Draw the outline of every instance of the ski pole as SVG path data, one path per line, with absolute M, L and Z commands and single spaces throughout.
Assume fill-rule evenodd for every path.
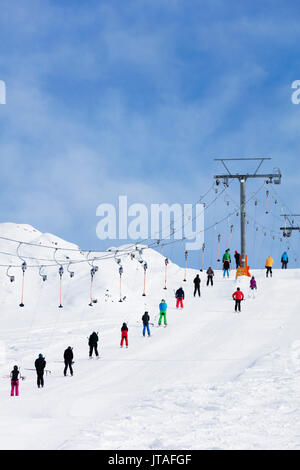
M 45 369 L 46 375 L 51 374 L 51 370 Z M 36 369 L 30 368 L 26 368 L 23 370 L 36 371 Z
M 202 249 L 202 262 L 200 271 L 202 272 L 203 271 L 204 261 L 204 255 L 205 245 L 203 242 Z
M 25 272 L 27 268 L 27 265 L 25 261 L 22 264 L 22 273 L 23 271 L 22 280 L 22 284 L 21 299 L 21 303 L 19 305 L 20 307 L 24 307 L 23 298 L 24 300 L 24 286 Z
M 123 267 L 121 266 L 119 267 L 120 283 L 120 298 L 119 302 L 122 302 L 122 281 Z
M 90 301 L 89 306 L 90 306 L 94 305 L 92 303 L 92 297 L 93 281 L 93 277 L 91 278 L 90 289 Z
M 145 261 L 143 268 L 144 266 L 144 290 L 142 295 L 145 296 L 146 296 L 146 272 L 148 267 L 146 262 Z
M 186 249 L 185 254 L 185 269 L 184 280 L 182 281 L 186 282 L 187 266 L 187 262 L 188 252 Z
M 93 265 L 90 271 L 91 278 L 90 289 L 90 301 L 89 306 L 93 306 L 93 298 L 92 294 L 93 288 L 93 282 L 94 276 L 98 269 L 98 267 Z
M 25 378 L 26 377 L 22 376 L 20 367 L 19 366 L 19 371 L 21 380 L 24 380 Z
M 62 279 L 60 279 L 60 304 L 59 306 L 61 309 L 62 305 Z
M 60 282 L 60 301 L 59 308 L 63 308 L 62 301 L 62 276 L 64 272 L 63 267 L 64 266 L 60 266 L 59 270 Z
M 24 295 L 24 274 L 23 272 L 22 280 L 22 284 L 21 297 L 21 301 L 19 306 L 22 307 L 24 307 L 23 299 Z
M 164 290 L 168 289 L 167 288 L 167 267 L 169 262 L 168 258 L 165 258 L 165 281 Z
M 232 236 L 233 229 L 233 225 L 231 225 L 230 228 L 229 240 L 229 244 L 228 246 L 230 249 Z
M 269 192 L 267 189 L 266 194 L 266 213 L 267 215 L 269 211 L 268 208 L 268 200 Z

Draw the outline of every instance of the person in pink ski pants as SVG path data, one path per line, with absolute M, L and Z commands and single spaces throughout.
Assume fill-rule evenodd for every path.
M 126 323 L 124 322 L 121 329 L 121 341 L 120 346 L 122 349 L 123 345 L 124 340 L 126 344 L 126 348 L 128 348 L 128 328 Z
M 19 371 L 17 366 L 14 366 L 13 370 L 12 370 L 10 375 L 11 379 L 11 396 L 19 396 L 19 383 L 20 371 Z

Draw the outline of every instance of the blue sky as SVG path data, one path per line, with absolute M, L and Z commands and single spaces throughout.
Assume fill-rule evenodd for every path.
M 300 7 L 296 1 L 262 1 L 174 0 L 46 1 L 29 0 L 23 2 L 0 0 L 0 77 L 7 85 L 7 105 L 0 105 L 1 220 L 31 224 L 42 231 L 54 233 L 87 249 L 101 249 L 116 243 L 99 241 L 96 236 L 96 208 L 102 202 L 116 203 L 119 194 L 126 194 L 130 203 L 192 203 L 205 193 L 220 167 L 213 159 L 219 156 L 261 156 L 273 158 L 263 166 L 267 172 L 279 166 L 283 174 L 282 186 L 274 188 L 288 209 L 299 213 L 299 143 L 300 107 L 291 103 L 291 83 L 299 77 Z M 248 230 L 248 250 L 250 264 L 260 266 L 271 251 L 277 260 L 286 243 L 257 232 L 250 222 Z M 216 266 L 216 233 L 222 233 L 222 250 L 227 246 L 228 224 L 234 223 L 232 249 L 239 248 L 238 217 L 206 233 L 207 256 L 205 262 Z M 263 189 L 256 216 L 261 223 L 278 232 L 283 202 L 271 208 L 275 215 L 265 214 Z M 206 215 L 207 226 L 223 217 L 229 210 L 223 196 Z M 176 262 L 183 263 L 183 248 L 181 244 L 165 250 Z M 299 251 L 299 233 L 290 238 L 290 250 Z M 227 193 L 239 201 L 238 183 L 233 183 Z M 260 186 L 260 181 L 248 182 L 248 196 Z M 195 252 L 189 257 L 193 266 L 199 266 L 200 254 Z M 248 213 L 254 215 L 253 203 Z M 241 168 L 231 167 L 234 173 Z

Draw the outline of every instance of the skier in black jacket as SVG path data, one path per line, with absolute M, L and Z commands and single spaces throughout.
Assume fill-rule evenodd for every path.
M 180 307 L 179 306 L 179 304 L 182 309 L 183 307 L 183 302 L 182 302 L 184 298 L 184 292 L 181 286 L 177 291 L 176 290 L 175 296 L 177 300 L 176 304 L 176 308 Z
M 143 327 L 143 336 L 145 336 L 145 332 L 147 329 L 148 336 L 150 336 L 150 332 L 149 325 L 150 317 L 148 313 L 149 312 L 145 312 L 143 316 L 142 315 Z
M 19 396 L 19 378 L 23 379 L 18 368 L 19 367 L 15 365 L 10 375 L 11 381 L 11 396 L 15 396 L 13 395 Z
M 239 255 L 238 251 L 235 251 L 234 257 L 236 262 L 236 268 L 237 270 L 239 266 L 240 268 L 240 253 Z
M 70 371 L 72 377 L 73 375 L 73 370 L 72 366 L 73 360 L 73 351 L 71 347 L 70 346 L 65 350 L 64 355 L 64 363 L 65 361 L 64 376 L 68 375 L 67 374 L 67 370 L 69 367 Z
M 99 340 L 98 336 L 96 332 L 94 332 L 90 335 L 89 339 L 89 343 L 88 343 L 90 348 L 89 352 L 89 356 L 91 359 L 93 351 L 93 350 L 95 351 L 95 355 L 98 357 L 99 357 L 97 345 L 98 345 L 98 340 Z
M 121 339 L 120 346 L 122 349 L 124 340 L 125 340 L 126 346 L 127 349 L 128 347 L 128 328 L 126 323 L 124 322 L 121 328 Z
M 35 362 L 35 366 L 37 374 L 37 384 L 38 388 L 43 387 L 44 387 L 44 370 L 46 366 L 46 362 L 42 354 L 39 354 L 39 355 Z
M 200 298 L 201 295 L 200 292 L 200 286 L 201 280 L 199 276 L 199 274 L 197 274 L 193 282 L 194 282 L 194 296 L 195 298 L 197 291 Z

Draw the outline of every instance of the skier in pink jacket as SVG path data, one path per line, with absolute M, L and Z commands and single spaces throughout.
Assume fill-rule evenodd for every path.
M 255 292 L 256 289 L 257 291 L 257 284 L 255 279 L 253 275 L 250 281 L 250 289 L 252 293 L 252 297 L 255 298 L 254 292 Z M 249 293 L 249 297 L 251 296 Z
M 256 289 L 257 289 L 257 286 L 256 281 L 254 277 L 253 275 L 250 281 L 250 288 L 251 290 Z

